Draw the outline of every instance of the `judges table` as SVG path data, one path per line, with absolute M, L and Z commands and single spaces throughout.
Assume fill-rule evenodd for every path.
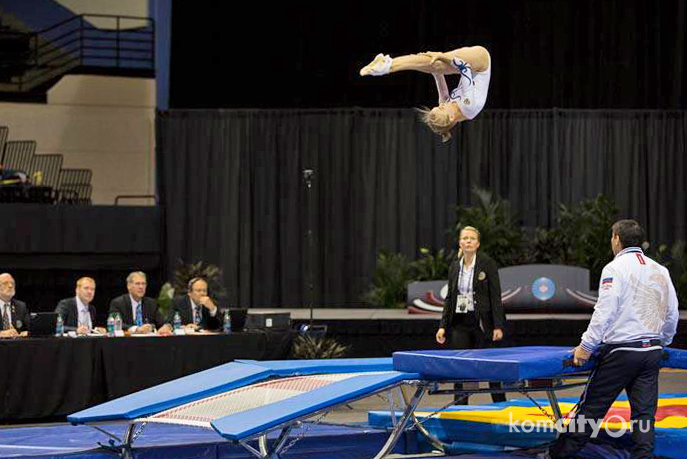
M 21 423 L 45 420 L 57 420 L 73 412 L 158 384 L 238 359 L 273 360 L 287 358 L 295 334 L 292 330 L 263 332 L 255 331 L 218 335 L 204 335 L 157 337 L 102 338 L 92 337 L 0 340 L 0 423 Z

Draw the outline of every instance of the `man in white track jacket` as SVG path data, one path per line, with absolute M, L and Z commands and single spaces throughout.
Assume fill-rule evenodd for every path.
M 581 399 L 576 415 L 575 429 L 571 428 L 560 437 L 548 452 L 553 459 L 574 457 L 589 439 L 594 431 L 593 426 L 583 420 L 591 420 L 594 424 L 603 419 L 611 405 L 624 388 L 627 393 L 631 408 L 633 446 L 631 459 L 653 459 L 654 437 L 654 420 L 658 396 L 658 379 L 663 347 L 671 343 L 676 331 L 679 316 L 676 292 L 667 269 L 644 255 L 640 247 L 644 239 L 644 231 L 635 220 L 620 220 L 613 225 L 611 243 L 615 259 L 603 268 L 599 288 L 599 296 L 589 325 L 574 353 L 574 364 L 582 366 L 593 354 L 597 364 Z

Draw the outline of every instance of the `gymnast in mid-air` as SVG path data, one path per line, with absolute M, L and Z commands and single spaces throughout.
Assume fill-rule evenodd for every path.
M 491 72 L 491 59 L 488 51 L 481 46 L 459 48 L 448 52 L 427 52 L 401 56 L 393 58 L 384 54 L 378 54 L 373 61 L 360 70 L 360 76 L 380 76 L 399 71 L 413 70 L 432 74 L 435 80 L 438 93 L 438 105 L 431 109 L 420 109 L 422 121 L 433 131 L 442 137 L 442 141 L 447 142 L 451 137 L 451 129 L 460 122 L 474 119 L 484 107 L 487 96 Z M 459 75 L 460 79 L 457 87 L 449 92 L 444 75 Z

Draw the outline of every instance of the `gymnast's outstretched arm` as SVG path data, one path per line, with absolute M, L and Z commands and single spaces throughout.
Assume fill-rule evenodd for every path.
M 449 100 L 449 92 L 445 78 L 443 74 L 434 73 L 433 76 L 435 80 L 436 85 L 438 94 L 438 104 L 441 104 Z

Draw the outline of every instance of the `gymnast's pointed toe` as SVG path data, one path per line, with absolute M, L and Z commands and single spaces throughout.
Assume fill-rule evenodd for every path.
M 360 70 L 360 76 L 366 76 L 370 75 L 373 76 L 379 76 L 384 75 L 388 73 L 391 67 L 392 59 L 389 55 L 385 55 L 381 53 L 374 58 L 374 60 Z

